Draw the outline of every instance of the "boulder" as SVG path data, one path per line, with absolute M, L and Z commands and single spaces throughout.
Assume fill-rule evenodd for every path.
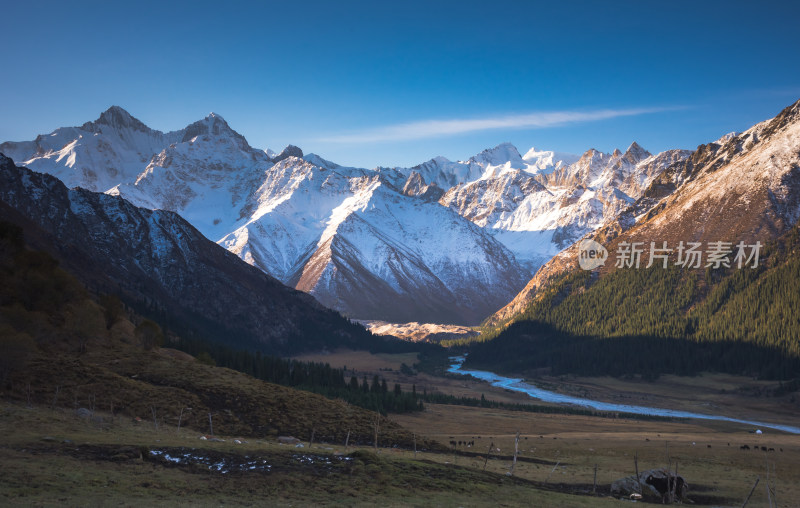
M 653 469 L 640 472 L 639 477 L 640 488 L 637 484 L 637 480 L 635 474 L 615 481 L 611 485 L 612 494 L 619 496 L 629 497 L 631 494 L 640 493 L 646 498 L 651 498 L 664 499 L 666 496 L 670 487 L 674 484 L 675 500 L 685 500 L 688 493 L 688 484 L 683 477 L 672 472 L 668 472 L 663 469 Z

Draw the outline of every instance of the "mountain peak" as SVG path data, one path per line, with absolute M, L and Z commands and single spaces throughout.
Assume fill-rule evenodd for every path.
M 726 134 L 721 137 L 716 141 L 713 143 L 720 145 L 724 145 L 727 141 L 740 135 L 742 133 L 735 131 L 733 131 Z
M 555 154 L 555 152 L 539 149 L 534 146 L 529 149 L 524 155 L 522 155 L 523 160 L 529 161 L 530 160 L 536 159 L 540 157 L 544 154 Z
M 113 105 L 102 113 L 93 124 L 104 125 L 115 128 L 130 128 L 136 130 L 145 132 L 150 130 L 147 126 L 133 116 L 120 106 Z
M 580 156 L 579 161 L 587 162 L 592 160 L 599 157 L 602 161 L 606 154 L 594 148 L 590 148 Z
M 128 117 L 132 117 L 129 112 L 120 106 L 112 105 L 105 111 L 101 115 L 100 119 L 108 115 L 123 115 Z
M 768 137 L 780 130 L 790 125 L 800 123 L 800 99 L 791 105 L 785 108 L 774 118 L 765 122 L 766 126 L 761 135 L 764 137 Z
M 340 165 L 331 161 L 325 159 L 313 153 L 307 153 L 309 154 L 304 154 L 302 158 L 307 162 L 319 167 L 327 169 L 336 169 L 341 167 Z M 275 153 L 270 150 L 271 154 L 267 154 L 270 160 L 274 161 L 277 156 Z
M 425 166 L 443 166 L 451 163 L 451 161 L 445 157 L 440 155 L 441 156 L 436 156 L 425 162 L 414 166 L 410 169 L 414 170 L 418 170 Z
M 635 140 L 627 149 L 625 153 L 626 156 L 631 157 L 637 161 L 637 162 L 646 158 L 652 155 L 652 154 L 639 145 Z
M 533 147 L 521 157 L 529 165 L 528 172 L 535 174 L 540 174 L 544 175 L 549 174 L 557 169 L 574 163 L 579 160 L 579 156 L 571 154 L 539 149 Z
M 212 112 L 204 118 L 191 124 L 184 129 L 184 134 L 182 142 L 189 141 L 198 136 L 207 135 L 219 137 L 230 137 L 235 139 L 243 149 L 248 149 L 249 145 L 243 136 L 231 128 L 221 115 Z
M 519 169 L 526 167 L 516 147 L 512 144 L 508 142 L 503 142 L 492 148 L 484 150 L 471 158 L 468 162 L 484 163 L 493 166 L 498 166 L 510 162 L 512 167 Z
M 276 156 L 272 160 L 276 163 L 281 161 L 289 157 L 303 158 L 303 151 L 298 147 L 294 145 L 289 144 Z
M 220 115 L 214 112 L 210 112 L 204 119 L 204 121 L 213 123 L 218 122 L 225 125 L 225 126 L 229 126 L 228 125 L 224 118 Z

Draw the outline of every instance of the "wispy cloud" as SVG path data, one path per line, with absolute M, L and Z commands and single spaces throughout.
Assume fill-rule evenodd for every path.
M 634 108 L 632 109 L 608 109 L 588 111 L 566 111 L 538 112 L 500 116 L 468 119 L 427 120 L 375 127 L 361 131 L 344 134 L 322 137 L 320 141 L 335 143 L 359 143 L 412 140 L 425 138 L 449 136 L 485 130 L 502 129 L 542 128 L 631 116 L 635 116 L 673 110 L 677 108 Z

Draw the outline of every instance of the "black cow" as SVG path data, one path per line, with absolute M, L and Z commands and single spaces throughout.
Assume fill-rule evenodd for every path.
M 682 477 L 678 476 L 672 476 L 664 478 L 657 478 L 650 474 L 644 482 L 654 487 L 662 497 L 667 495 L 671 487 L 679 498 L 682 494 L 684 489 L 684 481 Z

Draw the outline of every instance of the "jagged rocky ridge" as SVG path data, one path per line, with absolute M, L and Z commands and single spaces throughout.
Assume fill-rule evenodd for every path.
M 644 190 L 669 165 L 691 154 L 677 149 L 653 156 L 634 142 L 626 151 L 606 154 L 591 149 L 581 157 L 533 149 L 523 156 L 507 142 L 459 163 L 439 157 L 412 168 L 384 168 L 366 169 L 343 167 L 290 145 L 280 153 L 254 149 L 216 113 L 175 132 L 164 133 L 150 129 L 119 107 L 112 107 L 96 120 L 80 127 L 64 128 L 30 142 L 1 144 L 0 149 L 25 166 L 60 177 L 65 183 L 120 196 L 143 208 L 176 211 L 206 236 L 286 284 L 308 292 L 324 304 L 357 319 L 476 324 L 508 302 L 542 264 L 583 235 L 607 223 L 639 198 Z
M 785 233 L 800 220 L 800 101 L 786 108 L 776 117 L 757 124 L 743 133 L 731 133 L 714 142 L 699 146 L 690 156 L 676 160 L 652 179 L 636 201 L 602 226 L 584 236 L 600 242 L 609 250 L 610 258 L 598 271 L 603 275 L 614 269 L 614 254 L 620 242 L 641 242 L 649 248 L 650 242 L 665 242 L 673 248 L 681 242 L 710 242 L 721 241 L 765 244 Z M 523 290 L 508 304 L 486 321 L 487 325 L 497 325 L 513 320 L 553 283 L 578 268 L 578 244 L 575 243 L 554 257 L 539 269 Z
M 206 239 L 199 231 L 174 212 L 140 208 L 119 197 L 78 188 L 69 189 L 56 178 L 15 166 L 11 159 L 0 155 L 0 219 L 16 223 L 24 229 L 27 241 L 32 247 L 49 252 L 95 292 L 117 294 L 130 305 L 148 314 L 170 316 L 169 326 L 191 335 L 225 341 L 232 346 L 251 347 L 282 353 L 342 346 L 367 347 L 373 340 L 365 330 L 322 306 L 307 294 L 289 288 Z

